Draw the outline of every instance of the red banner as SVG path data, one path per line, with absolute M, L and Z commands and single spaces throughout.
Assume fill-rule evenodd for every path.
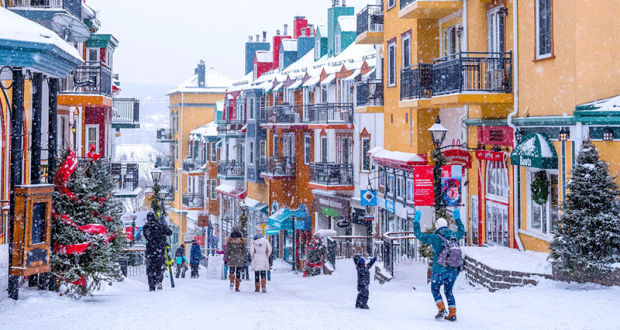
M 198 245 L 203 246 L 205 245 L 205 236 L 196 236 L 198 235 L 194 236 L 194 239 Z
M 443 151 L 444 156 L 448 159 L 448 164 L 453 165 L 461 165 L 465 168 L 468 169 L 472 167 L 472 159 L 470 154 L 468 151 L 461 149 L 450 149 Z
M 126 236 L 129 241 L 133 240 L 133 228 L 130 226 L 129 226 L 125 228 Z
M 434 206 L 434 199 L 433 166 L 413 166 L 414 186 L 414 205 L 419 206 Z

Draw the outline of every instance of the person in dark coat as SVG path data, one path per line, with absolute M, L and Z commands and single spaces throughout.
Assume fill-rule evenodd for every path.
M 200 245 L 197 242 L 193 241 L 192 244 L 190 252 L 191 279 L 192 278 L 198 278 L 199 276 L 199 266 L 202 254 L 201 253 Z
M 231 236 L 226 239 L 226 246 L 224 254 L 224 261 L 229 270 L 230 288 L 232 290 L 234 285 L 236 292 L 240 292 L 239 287 L 242 280 L 242 277 L 248 256 L 247 245 L 247 240 L 242 235 L 238 227 L 234 226 L 232 231 Z
M 365 261 L 360 255 L 356 255 L 353 260 L 356 266 L 357 272 L 357 289 L 358 293 L 355 308 L 368 309 L 370 308 L 367 304 L 369 298 L 369 294 L 370 274 L 369 270 L 373 265 L 377 258 L 373 257 L 367 265 Z
M 419 210 L 415 212 L 414 223 L 414 233 L 419 241 L 432 246 L 433 254 L 433 263 L 431 279 L 431 291 L 438 308 L 438 313 L 434 318 L 439 319 L 444 318 L 451 321 L 456 321 L 456 308 L 455 301 L 452 290 L 458 274 L 458 269 L 453 267 L 445 266 L 441 266 L 438 262 L 439 256 L 444 248 L 444 241 L 438 236 L 440 235 L 446 239 L 455 238 L 458 242 L 465 234 L 464 226 L 461 220 L 460 211 L 455 208 L 453 212 L 453 216 L 455 220 L 457 229 L 456 233 L 449 229 L 447 221 L 443 218 L 437 219 L 435 225 L 436 229 L 433 234 L 422 233 L 420 224 L 421 214 Z M 442 284 L 448 305 L 449 314 L 446 316 L 445 306 L 440 291 Z
M 167 243 L 166 235 L 167 236 L 173 235 L 171 229 L 161 221 L 158 222 L 153 212 L 149 212 L 147 215 L 147 222 L 143 227 L 143 234 L 146 241 L 146 249 L 147 273 L 149 288 L 150 291 L 155 291 L 156 288 L 162 290 L 163 274 L 162 269 L 165 262 L 165 251 Z
M 185 278 L 185 274 L 187 269 L 187 261 L 185 249 L 185 245 L 181 244 L 179 248 L 178 247 L 175 254 L 176 270 L 176 278 L 178 278 L 182 274 L 181 278 Z

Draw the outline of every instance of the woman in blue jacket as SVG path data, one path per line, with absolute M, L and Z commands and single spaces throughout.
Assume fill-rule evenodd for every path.
M 454 208 L 453 215 L 456 223 L 457 229 L 456 233 L 449 229 L 446 220 L 442 218 L 436 219 L 435 227 L 437 228 L 433 234 L 422 233 L 420 225 L 421 213 L 418 209 L 415 214 L 414 221 L 414 233 L 420 242 L 431 245 L 433 250 L 433 263 L 431 281 L 431 290 L 438 308 L 438 313 L 434 318 L 439 319 L 445 316 L 445 320 L 456 321 L 456 308 L 455 301 L 452 290 L 458 274 L 457 268 L 447 266 L 445 267 L 438 264 L 438 258 L 444 247 L 444 243 L 438 234 L 447 239 L 454 237 L 458 241 L 464 236 L 465 232 L 463 223 L 461 222 L 460 211 Z M 444 287 L 444 291 L 448 304 L 449 313 L 446 317 L 446 309 L 440 291 L 442 284 Z
M 180 274 L 183 278 L 185 278 L 185 274 L 187 267 L 187 259 L 185 253 L 185 245 L 181 244 L 179 248 L 177 249 L 175 254 L 176 272 L 176 278 L 179 278 Z
M 192 278 L 198 278 L 199 276 L 199 266 L 201 258 L 201 251 L 200 246 L 197 242 L 193 241 L 192 244 L 190 252 L 191 279 Z

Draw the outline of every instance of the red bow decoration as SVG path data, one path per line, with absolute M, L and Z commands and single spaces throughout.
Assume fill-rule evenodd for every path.
M 108 232 L 105 226 L 98 224 L 89 224 L 78 227 L 78 228 L 82 231 L 95 235 L 99 234 L 103 235 L 107 235 Z
M 85 286 L 86 284 L 86 282 L 84 276 L 80 276 L 80 279 L 75 281 L 69 282 L 72 284 L 80 286 Z
M 96 163 L 101 156 L 101 154 L 99 153 L 95 153 L 96 148 L 94 144 L 90 144 L 89 149 L 91 150 L 87 153 L 87 157 L 91 158 Z
M 115 233 L 116 234 L 108 235 L 106 239 L 106 243 L 108 243 L 113 239 L 117 237 L 117 234 Z
M 54 182 L 58 189 L 70 198 L 70 199 L 75 200 L 76 196 L 66 187 L 66 183 L 71 175 L 72 175 L 77 168 L 78 164 L 77 158 L 74 152 L 70 148 L 68 154 L 68 155 L 64 162 L 61 165 L 54 178 Z
M 104 219 L 107 221 L 113 221 L 115 220 L 111 217 L 106 215 L 104 215 Z
M 91 242 L 87 242 L 87 243 L 76 244 L 70 245 L 66 245 L 54 244 L 54 252 L 60 254 L 82 254 L 90 246 Z

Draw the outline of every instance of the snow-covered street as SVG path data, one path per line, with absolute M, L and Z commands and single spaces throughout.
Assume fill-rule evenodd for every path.
M 519 288 L 489 293 L 486 289 L 470 287 L 461 273 L 455 288 L 458 319 L 456 323 L 434 320 L 435 308 L 430 292 L 430 286 L 425 283 L 425 265 L 416 262 L 405 265 L 400 264 L 396 271 L 396 278 L 383 285 L 371 281 L 369 310 L 354 309 L 356 276 L 353 264 L 350 260 L 339 261 L 333 275 L 308 278 L 290 271 L 288 265 L 276 262 L 277 269 L 267 285 L 268 293 L 254 293 L 253 279 L 242 283 L 240 294 L 229 290 L 227 281 L 205 279 L 203 267 L 200 279 L 175 279 L 177 286 L 171 290 L 169 278 L 164 278 L 164 291 L 148 292 L 146 276 L 132 277 L 96 293 L 95 297 L 84 298 L 78 301 L 49 292 L 41 292 L 23 287 L 18 302 L 5 297 L 0 303 L 0 329 L 274 329 L 439 329 L 456 327 L 462 329 L 618 329 L 615 313 L 620 309 L 620 288 L 571 284 L 543 280 L 539 286 Z

